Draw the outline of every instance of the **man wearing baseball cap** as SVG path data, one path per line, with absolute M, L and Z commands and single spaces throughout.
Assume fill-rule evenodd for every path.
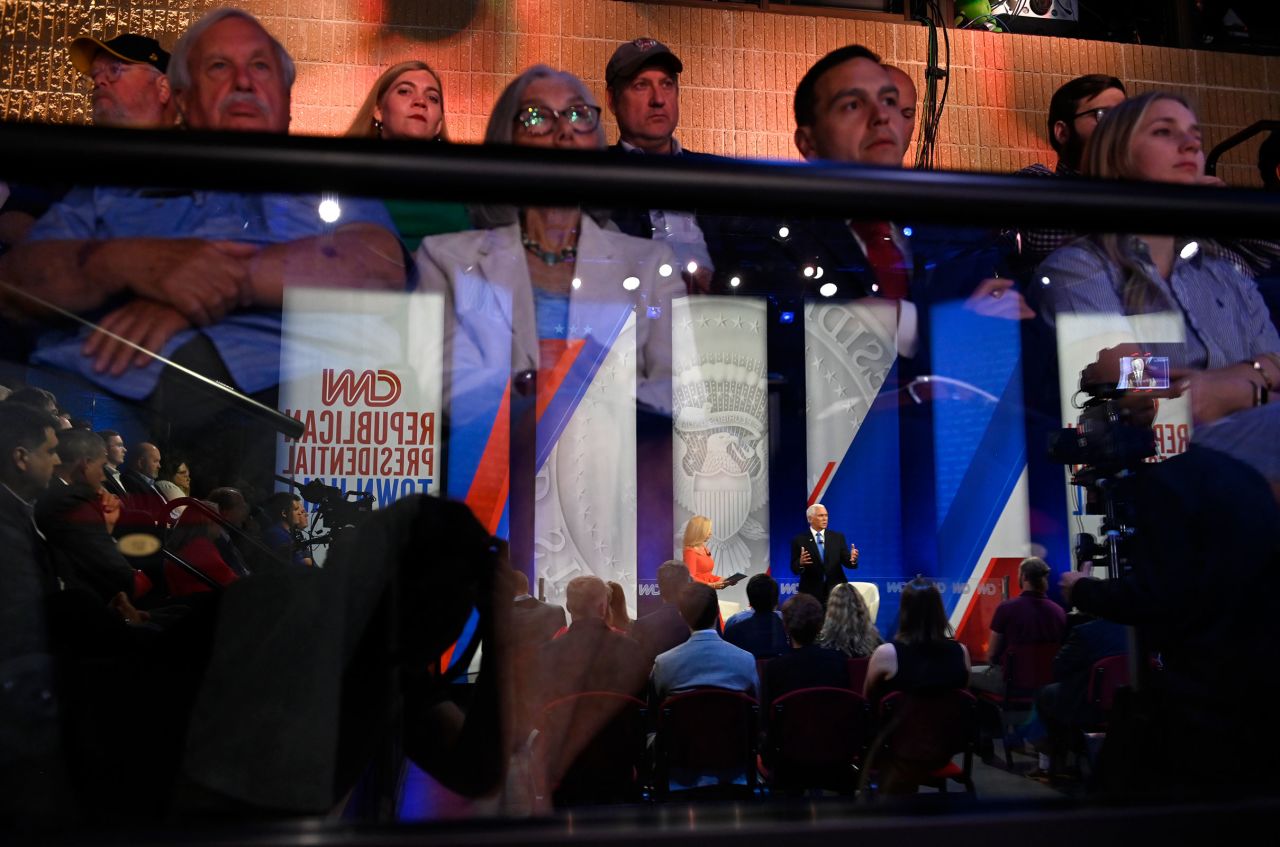
M 175 108 L 166 74 L 170 56 L 155 39 L 129 33 L 122 33 L 106 42 L 92 37 L 79 37 L 70 44 L 70 54 L 73 65 L 91 84 L 92 114 L 94 124 L 100 126 L 144 128 L 162 128 L 174 126 Z
M 611 149 L 632 154 L 673 155 L 689 159 L 715 159 L 711 155 L 694 153 L 683 148 L 674 136 L 679 117 L 679 75 L 683 70 L 683 63 L 668 47 L 655 39 L 643 37 L 621 44 L 606 66 L 607 104 L 618 124 L 621 141 Z M 686 284 L 695 293 L 708 291 L 713 268 L 703 231 L 695 214 L 685 211 L 643 210 L 617 210 L 613 215 L 614 222 L 625 234 L 664 241 L 676 252 Z

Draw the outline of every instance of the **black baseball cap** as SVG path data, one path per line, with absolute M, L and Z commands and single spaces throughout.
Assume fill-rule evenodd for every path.
M 605 74 L 606 86 L 611 89 L 619 82 L 630 79 L 646 66 L 653 65 L 661 65 L 677 74 L 683 72 L 683 65 L 679 58 L 665 45 L 655 39 L 643 37 L 624 43 L 617 48 L 607 65 Z
M 79 37 L 70 44 L 70 55 L 73 66 L 82 73 L 88 73 L 93 60 L 99 51 L 104 51 L 126 62 L 138 64 L 150 64 L 162 73 L 166 73 L 170 54 L 161 48 L 159 42 L 152 38 L 128 33 L 123 33 L 108 41 L 104 41 L 90 37 Z

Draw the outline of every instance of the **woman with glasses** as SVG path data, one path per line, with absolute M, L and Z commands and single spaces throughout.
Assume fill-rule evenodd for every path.
M 1280 338 L 1254 282 L 1195 239 L 1162 234 L 1097 234 L 1081 239 L 1052 253 L 1035 273 L 1047 292 L 1047 318 L 1060 324 L 1062 314 L 1111 316 L 1172 315 L 1181 322 L 1180 343 L 1138 343 L 1101 352 L 1093 371 L 1097 379 L 1116 385 L 1121 377 L 1120 355 L 1167 355 L 1174 384 L 1166 394 L 1177 396 L 1189 391 L 1196 442 L 1225 451 L 1255 467 L 1280 490 L 1280 407 L 1275 406 L 1275 390 L 1280 387 Z M 1185 100 L 1174 94 L 1155 92 L 1117 104 L 1103 116 L 1084 153 L 1083 173 L 1094 178 L 1194 185 L 1221 184 L 1205 174 L 1205 156 L 1197 117 Z
M 502 515 L 509 501 L 511 527 L 533 527 L 546 571 L 573 574 L 585 562 L 600 578 L 622 582 L 636 554 L 637 471 L 637 407 L 667 413 L 671 410 L 672 302 L 686 292 L 669 247 L 607 229 L 569 194 L 557 190 L 554 159 L 543 152 L 599 151 L 605 147 L 600 108 L 584 84 L 571 74 L 536 65 L 513 80 L 496 100 L 484 140 L 528 152 L 528 177 L 538 181 L 541 202 L 522 207 L 488 206 L 472 210 L 479 230 L 425 238 L 415 258 L 423 289 L 444 295 L 448 385 L 449 495 L 467 498 L 488 514 Z
M 409 60 L 392 66 L 382 73 L 374 83 L 346 133 L 348 137 L 373 138 L 394 141 L 419 141 L 447 143 L 443 85 L 438 74 L 425 61 Z M 471 229 L 471 223 L 462 204 L 393 199 L 384 201 L 407 251 L 412 254 L 425 236 Z
M 563 354 L 586 343 L 594 349 L 609 349 L 633 316 L 637 379 L 641 400 L 661 409 L 670 409 L 670 302 L 684 291 L 669 247 L 609 230 L 568 198 L 556 197 L 554 187 L 547 187 L 546 205 L 524 207 L 484 206 L 472 211 L 480 231 L 425 238 L 416 256 L 423 289 L 444 293 L 457 333 L 452 333 L 455 389 L 485 368 L 499 367 L 507 375 L 553 370 Z M 571 74 L 539 65 L 527 70 L 508 85 L 495 104 L 485 135 L 485 143 L 560 150 L 602 150 L 605 142 L 600 109 L 584 84 Z

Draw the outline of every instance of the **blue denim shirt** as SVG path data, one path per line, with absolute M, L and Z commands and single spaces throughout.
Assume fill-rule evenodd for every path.
M 35 224 L 28 237 L 33 241 L 129 238 L 192 238 L 234 241 L 258 245 L 279 244 L 325 234 L 350 223 L 374 223 L 394 233 L 393 223 L 381 202 L 361 199 L 341 199 L 341 218 L 334 224 L 325 223 L 318 214 L 320 195 L 262 194 L 203 191 L 98 187 L 74 189 Z M 239 388 L 250 395 L 278 384 L 281 316 L 279 309 L 241 309 L 212 325 L 176 333 L 159 352 L 166 357 L 201 333 L 210 338 Z M 132 367 L 120 377 L 94 373 L 91 360 L 79 351 L 89 333 L 87 329 L 74 334 L 59 331 L 46 333 L 39 339 L 34 361 L 72 371 L 124 397 L 143 399 L 155 389 L 162 367 L 156 360 L 141 368 Z

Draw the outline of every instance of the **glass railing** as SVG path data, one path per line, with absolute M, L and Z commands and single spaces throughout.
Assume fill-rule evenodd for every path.
M 1186 727 L 1216 715 L 1234 727 L 1240 705 L 1207 692 L 1264 690 L 1202 667 L 1208 656 L 1265 647 L 1265 592 L 1223 588 L 1266 563 L 1277 457 L 1270 401 L 1276 277 L 1255 237 L 1274 232 L 1276 201 L 1262 192 L 747 162 L 661 163 L 598 154 L 455 146 L 437 150 L 336 140 L 146 134 L 13 126 L 0 130 L 0 178 L 33 203 L 29 230 L 0 259 L 0 382 L 52 418 L 5 417 L 8 555 L 1 667 L 22 697 L 8 701 L 7 769 L 24 823 L 75 820 L 86 826 L 340 815 L 363 822 L 546 814 L 571 803 L 536 773 L 550 740 L 548 705 L 596 688 L 639 697 L 660 737 L 663 696 L 690 687 L 739 685 L 723 655 L 672 679 L 660 656 L 700 625 L 695 582 L 715 588 L 714 627 L 733 643 L 755 648 L 769 628 L 739 626 L 783 606 L 781 656 L 803 646 L 798 593 L 827 603 L 822 639 L 852 644 L 850 619 L 868 621 L 886 642 L 899 635 L 900 608 L 934 586 L 943 619 L 974 665 L 986 661 L 994 632 L 1037 602 L 1060 610 L 1033 643 L 1066 638 L 1059 578 L 1086 557 L 1126 588 L 1089 587 L 1080 608 L 1138 628 L 1149 698 L 1131 701 L 1182 728 L 1171 690 L 1200 696 Z M 1172 249 L 1171 286 L 1125 316 L 1110 281 L 1160 261 Z M 1024 777 L 1040 763 L 1021 746 L 999 769 L 1025 800 L 1089 795 L 1080 780 L 1054 792 Z M 1032 555 L 1049 563 L 1048 598 L 996 613 L 1024 591 L 1018 568 Z M 738 787 L 781 821 L 790 808 L 764 771 Z M 760 713 L 771 715 L 770 671 L 747 661 Z M 627 796 L 641 809 L 662 793 L 647 770 Z M 1028 245 L 1053 230 L 1076 245 L 1034 256 Z M 997 719 L 980 737 L 1012 745 Z M 874 702 L 892 686 L 892 674 L 865 689 Z M 1137 242 L 1105 232 L 1170 232 Z M 871 768 L 850 789 L 873 795 Z M 603 619 L 601 581 L 617 592 Z M 1204 736 L 1227 749 L 1237 730 Z M 63 187 L 25 181 L 55 171 Z

